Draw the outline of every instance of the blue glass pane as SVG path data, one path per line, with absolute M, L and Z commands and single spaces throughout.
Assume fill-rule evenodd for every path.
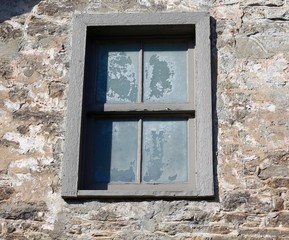
M 137 160 L 137 134 L 138 132 L 137 127 L 138 123 L 137 120 L 131 119 L 105 119 L 103 120 L 96 120 L 94 128 L 95 133 L 93 166 L 94 170 L 94 174 L 93 181 L 102 183 L 115 182 L 134 182 L 136 178 Z
M 188 164 L 187 157 L 187 119 L 161 119 L 152 119 L 143 121 L 143 138 L 142 173 L 142 181 L 147 182 L 157 182 L 161 183 L 172 182 L 183 182 L 187 181 Z
M 149 42 L 144 44 L 144 92 L 144 102 L 187 102 L 187 42 L 181 41 L 175 41 L 173 42 L 157 42 L 151 43 Z
M 116 42 L 112 43 L 106 43 L 101 45 L 98 49 L 98 63 L 96 85 L 96 100 L 98 103 L 129 102 L 136 102 L 138 97 L 138 90 L 139 48 L 139 44 L 135 43 L 119 43 Z

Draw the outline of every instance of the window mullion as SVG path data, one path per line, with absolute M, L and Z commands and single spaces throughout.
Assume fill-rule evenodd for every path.
M 138 80 L 139 78 L 138 85 L 138 100 L 141 104 L 143 101 L 143 43 L 144 42 L 140 41 L 140 45 L 139 58 L 139 75 Z
M 190 104 L 192 109 L 195 109 L 195 95 L 194 90 L 195 92 L 194 79 L 194 43 L 193 41 L 189 41 L 188 43 L 187 62 L 188 66 L 191 66 L 186 70 L 188 71 L 187 74 L 188 92 L 188 100 Z
M 142 156 L 142 138 L 143 132 L 142 130 L 143 120 L 141 116 L 138 122 L 138 136 L 137 157 L 137 176 L 136 181 L 137 183 L 141 183 L 141 172 Z
M 142 154 L 142 128 L 143 122 L 142 117 L 140 117 L 138 123 L 138 134 L 137 159 L 137 174 L 136 181 L 137 183 L 141 183 L 141 174 Z M 138 86 L 138 101 L 139 103 L 143 103 L 143 43 L 140 39 L 139 63 L 139 67 Z
M 196 131 L 195 126 L 195 119 L 188 119 L 187 126 L 187 133 L 188 131 L 187 137 L 188 143 L 187 147 L 188 155 L 188 180 L 191 184 L 195 184 L 195 180 L 196 176 L 195 166 L 196 154 L 195 155 L 196 147 L 195 149 L 196 144 L 196 140 L 195 131 Z

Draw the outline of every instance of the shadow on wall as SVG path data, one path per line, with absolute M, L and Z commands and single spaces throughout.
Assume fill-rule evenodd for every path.
M 38 4 L 41 0 L 1 0 L 0 3 L 0 23 L 11 18 L 11 17 L 23 14 L 27 12 L 30 12 L 34 6 Z
M 212 17 L 210 18 L 211 36 L 211 78 L 212 86 L 211 84 L 212 90 L 212 110 L 213 132 L 213 163 L 214 179 L 215 201 L 219 202 L 219 191 L 218 170 L 218 158 L 217 154 L 218 150 L 218 125 L 217 104 L 217 87 L 218 65 L 218 60 L 217 39 L 217 34 L 216 30 L 217 24 L 216 20 Z

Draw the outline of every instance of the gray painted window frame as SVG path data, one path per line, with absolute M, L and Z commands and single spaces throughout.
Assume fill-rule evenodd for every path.
M 72 58 L 71 62 L 67 104 L 65 147 L 62 169 L 62 196 L 67 198 L 84 197 L 206 197 L 214 195 L 213 172 L 212 139 L 212 117 L 211 94 L 211 75 L 210 52 L 210 17 L 208 13 L 128 13 L 106 14 L 86 14 L 76 15 L 73 22 L 72 43 Z M 193 105 L 195 117 L 193 121 L 189 120 L 189 135 L 193 136 L 193 142 L 189 141 L 189 146 L 192 146 L 189 151 L 193 158 L 193 163 L 189 159 L 190 177 L 193 180 L 188 184 L 184 183 L 176 184 L 163 184 L 159 187 L 152 184 L 148 184 L 140 189 L 138 184 L 118 184 L 107 190 L 80 190 L 78 186 L 79 179 L 82 118 L 83 97 L 85 62 L 85 53 L 86 45 L 87 27 L 124 26 L 145 26 L 162 25 L 195 25 L 194 69 L 193 92 L 189 92 L 193 98 L 188 107 L 183 104 L 175 104 L 174 108 L 180 112 L 190 110 Z M 119 104 L 120 106 L 108 104 L 105 110 L 108 111 L 113 110 L 116 106 L 125 111 L 129 111 L 131 107 L 136 108 L 131 104 Z M 162 104 L 148 104 L 149 111 L 157 111 L 164 110 Z M 141 104 L 139 111 L 143 111 L 144 104 Z M 173 104 L 169 104 L 171 109 Z

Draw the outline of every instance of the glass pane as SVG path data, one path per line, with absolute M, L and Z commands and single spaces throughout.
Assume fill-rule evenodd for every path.
M 187 119 L 172 119 L 152 119 L 143 121 L 143 141 L 142 176 L 142 180 L 145 182 L 159 182 L 163 183 L 170 182 L 183 182 L 187 181 L 188 162 L 187 161 Z
M 96 120 L 94 128 L 95 133 L 94 150 L 94 157 L 93 161 L 94 175 L 93 181 L 98 182 L 134 182 L 136 178 L 137 158 L 137 134 L 138 132 L 137 127 L 138 123 L 137 120 L 131 119 L 105 119 L 103 120 Z
M 96 94 L 96 100 L 98 103 L 129 102 L 136 102 L 138 97 L 138 90 L 139 48 L 139 44 L 135 43 L 119 43 L 116 42 L 103 44 L 98 48 L 98 64 Z
M 144 102 L 187 102 L 187 42 L 181 41 L 175 41 L 173 42 L 163 42 L 145 43 L 144 46 Z

